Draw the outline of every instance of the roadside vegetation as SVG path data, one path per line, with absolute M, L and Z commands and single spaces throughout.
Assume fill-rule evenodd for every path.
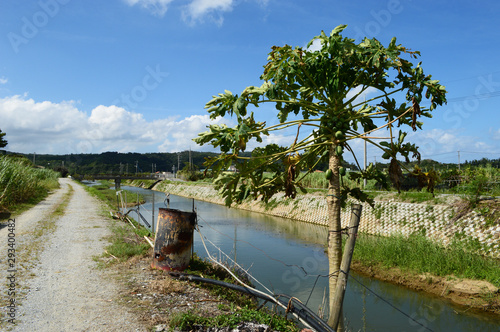
M 287 319 L 281 315 L 272 312 L 266 307 L 257 308 L 258 303 L 254 298 L 246 294 L 220 286 L 200 283 L 199 286 L 209 290 L 213 294 L 231 304 L 219 304 L 218 308 L 225 313 L 212 317 L 208 317 L 189 311 L 175 315 L 171 320 L 169 326 L 172 328 L 176 327 L 184 331 L 196 330 L 196 326 L 215 327 L 228 327 L 232 329 L 237 327 L 241 322 L 251 322 L 268 325 L 272 331 L 299 331 L 295 322 Z M 224 269 L 217 265 L 202 259 L 195 255 L 190 263 L 189 268 L 183 273 L 197 275 L 206 278 L 222 281 L 229 283 L 234 283 L 233 277 Z M 247 284 L 251 285 L 250 281 L 245 276 L 240 274 L 239 278 L 244 280 Z
M 6 211 L 18 213 L 28 209 L 48 196 L 49 192 L 59 187 L 58 178 L 60 174 L 50 169 L 38 168 L 34 167 L 31 161 L 23 157 L 9 155 L 7 156 L 0 156 L 0 211 Z
M 114 235 L 111 239 L 111 244 L 107 247 L 105 255 L 113 258 L 118 261 L 124 261 L 134 256 L 139 256 L 146 255 L 150 248 L 149 244 L 145 241 L 144 236 L 150 236 L 150 231 L 131 218 L 130 219 L 135 228 L 118 220 L 111 219 L 111 228 L 110 228 Z M 84 186 L 85 190 L 93 196 L 101 200 L 111 209 L 116 209 L 117 203 L 116 192 L 114 189 L 110 189 L 109 183 L 102 181 L 100 185 L 90 186 Z M 139 198 L 143 203 L 144 199 Z M 133 194 L 130 192 L 131 198 Z

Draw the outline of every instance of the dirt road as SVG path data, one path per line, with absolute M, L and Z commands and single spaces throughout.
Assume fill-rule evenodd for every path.
M 92 197 L 78 184 L 69 179 L 60 179 L 61 188 L 31 210 L 15 218 L 16 258 L 16 287 L 14 296 L 9 296 L 7 290 L 2 292 L 2 319 L 0 330 L 7 329 L 14 331 L 146 331 L 135 315 L 118 303 L 119 294 L 122 290 L 105 271 L 97 269 L 93 257 L 102 253 L 107 243 L 106 236 L 109 236 L 108 223 L 100 210 L 100 203 Z M 0 260 L 2 284 L 7 276 L 12 275 L 7 264 L 7 227 L 0 230 Z M 69 192 L 71 195 L 65 213 L 61 216 L 54 216 L 53 210 Z M 8 314 L 13 312 L 7 306 L 14 298 L 16 306 L 14 323 Z M 50 218 L 54 219 L 51 227 L 42 223 Z M 33 260 L 36 262 L 23 262 L 22 258 Z M 37 234 L 44 229 L 43 235 Z

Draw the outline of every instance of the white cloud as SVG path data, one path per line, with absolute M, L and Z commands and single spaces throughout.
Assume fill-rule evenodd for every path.
M 0 78 L 0 84 L 6 84 L 8 81 L 8 79 L 3 76 L 1 77 Z
M 439 160 L 456 156 L 458 151 L 471 151 L 488 153 L 495 149 L 494 147 L 487 143 L 482 141 L 479 141 L 477 137 L 462 135 L 459 130 L 455 129 L 434 129 L 415 132 L 410 132 L 407 139 L 418 146 L 423 159 L 430 159 Z
M 128 5 L 133 6 L 138 5 L 147 10 L 151 12 L 152 14 L 156 16 L 163 17 L 167 11 L 169 4 L 174 0 L 124 0 Z
M 165 133 L 162 140 L 162 144 L 158 147 L 160 151 L 179 151 L 191 148 L 194 150 L 198 150 L 213 151 L 210 145 L 199 146 L 191 140 L 197 137 L 199 133 L 206 131 L 209 124 L 219 124 L 225 122 L 227 125 L 227 119 L 223 119 L 219 118 L 215 120 L 211 120 L 208 115 L 194 115 L 178 121 L 166 123 L 163 129 L 162 129 Z
M 182 6 L 181 14 L 184 21 L 191 25 L 195 25 L 196 23 L 208 21 L 213 22 L 220 26 L 223 24 L 224 18 L 223 14 L 232 11 L 235 4 L 235 0 L 192 0 L 186 5 Z M 163 17 L 174 0 L 122 0 L 130 6 L 135 6 L 137 5 L 149 11 L 154 15 L 159 17 Z M 266 6 L 269 0 L 252 0 L 261 6 Z
M 322 43 L 320 39 L 315 39 L 311 45 L 307 49 L 308 51 L 313 52 L 321 50 L 322 46 Z
M 7 147 L 10 151 L 28 153 L 32 152 L 61 154 L 74 153 L 98 153 L 107 151 L 130 152 L 170 152 L 181 151 L 189 149 L 200 150 L 201 148 L 192 141 L 200 132 L 205 131 L 208 124 L 221 122 L 221 119 L 211 120 L 208 115 L 194 115 L 182 119 L 168 118 L 151 121 L 146 121 L 142 114 L 128 111 L 115 105 L 108 106 L 100 105 L 93 109 L 89 115 L 77 109 L 74 102 L 67 102 L 55 103 L 47 101 L 39 102 L 20 96 L 12 96 L 0 99 L 0 106 L 1 130 L 7 134 L 6 138 L 9 143 Z M 210 146 L 204 146 L 203 150 L 211 150 Z
M 366 97 L 371 94 L 378 93 L 380 94 L 380 90 L 377 89 L 372 87 L 369 87 L 359 95 L 352 103 L 354 105 L 358 104 L 369 98 Z M 348 100 L 353 97 L 361 91 L 362 87 L 360 86 L 356 86 L 347 93 L 346 99 L 344 102 Z
M 233 7 L 233 0 L 193 0 L 191 3 L 184 7 L 182 14 L 183 19 L 191 24 L 195 24 L 197 22 L 202 22 L 206 19 L 213 21 L 218 25 L 222 25 L 223 21 L 222 13 L 231 11 Z

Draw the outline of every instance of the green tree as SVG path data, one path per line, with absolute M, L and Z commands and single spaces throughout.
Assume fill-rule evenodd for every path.
M 400 165 L 396 158 L 398 154 L 409 162 L 409 157 L 420 158 L 417 147 L 413 144 L 403 142 L 407 133 L 401 130 L 396 134 L 395 127 L 411 128 L 415 131 L 423 126 L 418 117 L 422 115 L 430 118 L 430 111 L 446 102 L 444 86 L 424 73 L 420 62 L 416 66 L 409 60 L 417 59 L 420 53 L 396 44 L 394 37 L 386 48 L 378 40 L 365 38 L 359 45 L 354 40 L 340 35 L 347 25 L 337 26 L 328 36 L 323 32 L 311 40 L 307 47 L 273 46 L 261 77 L 264 82 L 261 87 L 249 86 L 239 95 L 226 91 L 214 97 L 206 105 L 212 119 L 228 115 L 237 117 L 237 125 L 233 128 L 223 125 L 210 125 L 207 132 L 200 133 L 195 140 L 199 145 L 208 144 L 220 148 L 221 154 L 208 160 L 206 165 L 212 167 L 219 176 L 213 181 L 224 197 L 227 205 L 238 202 L 250 196 L 267 200 L 275 193 L 283 190 L 288 197 L 295 197 L 298 189 L 305 192 L 300 180 L 321 161 L 328 160 L 329 169 L 326 174 L 329 178 L 327 202 L 329 218 L 328 251 L 330 276 L 330 290 L 334 290 L 342 256 L 340 208 L 349 196 L 362 201 L 369 201 L 368 197 L 358 188 L 349 188 L 340 181 L 346 170 L 341 166 L 344 152 L 349 151 L 356 158 L 350 145 L 353 139 L 363 139 L 383 150 L 384 158 L 391 159 L 390 174 L 393 181 L 397 184 L 401 175 Z M 251 157 L 240 157 L 250 140 L 262 141 L 264 135 L 288 128 L 296 128 L 297 135 L 286 148 L 271 144 L 254 149 Z M 279 124 L 271 126 L 255 120 L 254 114 L 247 109 L 268 103 L 273 103 L 278 111 Z M 378 143 L 367 135 L 381 129 L 388 130 L 391 139 L 386 142 Z M 380 178 L 379 172 L 372 166 L 359 175 L 349 175 L 354 178 Z M 364 101 L 359 101 L 364 93 L 376 91 L 376 96 Z M 231 164 L 236 165 L 237 173 L 222 172 Z M 314 41 L 321 43 L 320 50 L 311 50 Z M 423 98 L 428 99 L 429 108 L 420 107 Z
M 2 148 L 6 146 L 7 146 L 8 143 L 7 140 L 4 139 L 4 136 L 7 134 L 3 132 L 2 131 L 0 128 L 0 148 Z

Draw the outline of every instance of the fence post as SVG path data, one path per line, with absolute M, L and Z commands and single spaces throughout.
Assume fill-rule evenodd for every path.
M 329 318 L 328 323 L 336 332 L 342 311 L 342 305 L 347 283 L 347 279 L 349 272 L 353 253 L 357 235 L 358 228 L 362 210 L 362 204 L 353 204 L 352 207 L 351 218 L 349 226 L 348 234 L 340 269 L 337 280 L 334 296 L 334 310 L 332 310 L 333 314 Z

